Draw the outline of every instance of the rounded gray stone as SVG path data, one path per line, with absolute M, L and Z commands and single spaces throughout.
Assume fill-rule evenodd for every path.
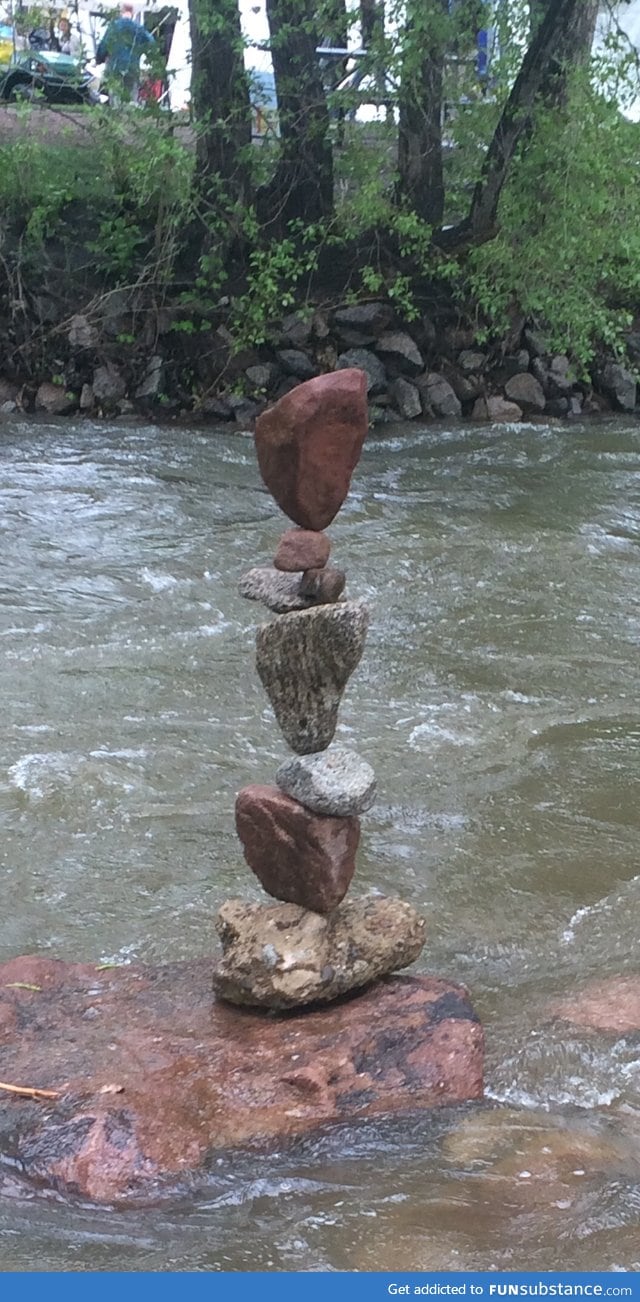
M 276 773 L 276 783 L 284 793 L 315 813 L 337 817 L 348 817 L 366 812 L 374 803 L 376 792 L 376 781 L 373 768 L 356 753 L 343 746 L 336 745 L 324 752 L 291 758 L 280 766 Z

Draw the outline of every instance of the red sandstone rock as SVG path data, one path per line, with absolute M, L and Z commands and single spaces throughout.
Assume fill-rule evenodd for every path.
M 360 833 L 360 823 L 357 817 L 339 818 L 315 814 L 274 786 L 251 785 L 241 791 L 236 800 L 236 827 L 247 863 L 268 893 L 276 898 L 319 913 L 330 913 L 344 898 L 353 876 Z
M 322 568 L 307 569 L 303 575 L 298 591 L 300 597 L 310 598 L 318 604 L 330 604 L 336 602 L 343 592 L 346 582 L 346 576 L 343 570 L 329 566 Z
M 21 1177 L 46 1188 L 102 1202 L 122 1201 L 138 1193 L 148 1198 L 192 1175 L 216 1151 L 277 1142 L 331 1123 L 482 1098 L 483 1034 L 464 987 L 428 977 L 389 977 L 358 996 L 320 1010 L 276 1016 L 240 1010 L 215 1001 L 211 991 L 213 960 L 147 967 L 133 965 L 108 971 L 44 958 L 18 958 L 0 966 L 0 1078 L 7 1082 L 61 1090 L 57 1102 L 33 1102 L 0 1092 L 0 1192 Z
M 576 1026 L 591 1030 L 623 1034 L 640 1033 L 640 973 L 630 973 L 597 980 L 577 991 L 554 1002 L 551 1009 L 553 1015 Z
M 317 377 L 298 386 L 256 420 L 255 442 L 259 465 L 264 482 L 280 507 L 294 522 L 308 530 L 322 530 L 330 524 L 347 496 L 353 471 L 359 459 L 368 426 L 366 376 L 360 369 L 352 368 Z
M 288 572 L 299 572 L 324 567 L 329 557 L 331 546 L 329 538 L 322 532 L 300 529 L 289 529 L 281 535 L 273 562 L 275 569 Z

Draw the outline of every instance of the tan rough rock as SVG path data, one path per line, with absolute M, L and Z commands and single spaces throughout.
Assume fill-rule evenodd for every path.
M 410 905 L 400 899 L 377 896 L 368 896 L 342 903 L 331 915 L 320 915 L 291 904 L 259 905 L 229 899 L 220 909 L 216 925 L 223 947 L 223 956 L 214 973 L 214 988 L 221 997 L 235 1004 L 280 1009 L 293 1008 L 314 1002 L 328 1002 L 412 963 L 419 955 L 425 942 L 425 921 Z
M 369 616 L 367 606 L 360 602 L 346 601 L 305 611 L 287 614 L 258 630 L 256 641 L 256 667 L 285 738 L 295 753 L 307 754 L 325 750 L 334 736 L 340 703 L 346 683 L 360 661 L 364 648 Z

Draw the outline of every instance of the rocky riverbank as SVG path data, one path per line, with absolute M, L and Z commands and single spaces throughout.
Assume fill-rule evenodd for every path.
M 273 325 L 269 343 L 259 348 L 242 347 L 229 328 L 229 304 L 225 300 L 215 320 L 187 321 L 183 307 L 154 308 L 138 293 L 118 289 L 93 301 L 85 310 L 66 317 L 67 305 L 45 291 L 34 305 L 33 333 L 38 339 L 38 362 L 25 363 L 25 347 L 10 349 L 0 335 L 0 417 L 20 411 L 65 415 L 81 412 L 93 416 L 136 413 L 172 416 L 194 412 L 199 418 L 251 426 L 260 412 L 302 382 L 320 374 L 357 366 L 366 373 L 370 423 L 375 424 L 400 420 L 505 421 L 591 416 L 612 411 L 632 412 L 638 409 L 637 367 L 640 362 L 640 330 L 628 333 L 625 363 L 602 353 L 587 376 L 579 373 L 568 353 L 554 352 L 542 332 L 517 317 L 507 338 L 479 345 L 472 325 L 452 319 L 450 308 L 407 325 L 383 300 L 294 311 Z

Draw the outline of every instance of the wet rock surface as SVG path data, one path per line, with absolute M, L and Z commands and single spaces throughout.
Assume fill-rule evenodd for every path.
M 306 754 L 324 750 L 334 737 L 340 703 L 345 686 L 361 659 L 368 625 L 368 609 L 363 603 L 348 601 L 288 615 L 259 628 L 256 639 L 256 667 L 284 736 L 295 753 Z
M 239 594 L 246 599 L 257 601 L 278 614 L 307 609 L 316 604 L 315 597 L 302 595 L 300 588 L 303 574 L 279 570 L 272 566 L 257 566 L 247 571 L 240 579 L 238 583 Z
M 419 956 L 425 941 L 425 920 L 403 900 L 373 895 L 347 901 L 326 917 L 291 904 L 261 905 L 230 899 L 221 907 L 216 926 L 223 945 L 223 958 L 215 970 L 214 987 L 222 997 L 236 1004 L 281 1010 L 317 1002 L 328 1002 L 410 964 Z
M 295 523 L 308 530 L 323 530 L 335 517 L 348 493 L 352 473 L 358 461 L 368 428 L 365 376 L 361 370 L 352 368 L 314 378 L 297 387 L 256 420 L 255 445 L 262 478 L 278 505 Z
M 314 813 L 284 793 L 279 786 L 256 785 L 245 787 L 238 795 L 235 808 L 236 826 L 247 863 L 269 895 L 320 913 L 328 913 L 342 901 L 352 880 L 360 835 L 359 820 L 354 817 L 327 817 Z
M 321 753 L 293 758 L 283 763 L 276 772 L 276 781 L 281 790 L 311 810 L 321 814 L 345 817 L 366 812 L 374 803 L 376 791 L 376 780 L 373 768 L 353 751 L 343 746 L 336 745 Z
M 108 970 L 44 958 L 17 958 L 0 966 L 0 1044 L 3 1080 L 60 1091 L 58 1099 L 39 1103 L 0 1092 L 0 1155 L 36 1187 L 99 1202 L 122 1202 L 138 1195 L 151 1200 L 204 1167 L 212 1154 L 258 1143 L 268 1146 L 326 1123 L 438 1106 L 482 1097 L 482 1030 L 463 987 L 428 977 L 392 977 L 354 998 L 328 1007 L 277 1017 L 238 1009 L 211 999 L 212 962 L 203 960 L 157 967 L 131 966 Z
M 329 538 L 322 532 L 299 529 L 292 529 L 284 532 L 280 537 L 273 563 L 276 569 L 289 572 L 299 572 L 311 569 L 319 569 L 325 566 L 329 557 L 331 546 Z
M 339 600 L 346 585 L 346 573 L 339 568 L 331 566 L 320 568 L 307 569 L 302 577 L 300 585 L 300 596 L 305 597 L 316 604 L 330 604 Z
M 614 1034 L 640 1034 L 640 972 L 614 976 L 590 983 L 581 989 L 554 1002 L 551 1008 L 552 1015 L 577 1027 Z

